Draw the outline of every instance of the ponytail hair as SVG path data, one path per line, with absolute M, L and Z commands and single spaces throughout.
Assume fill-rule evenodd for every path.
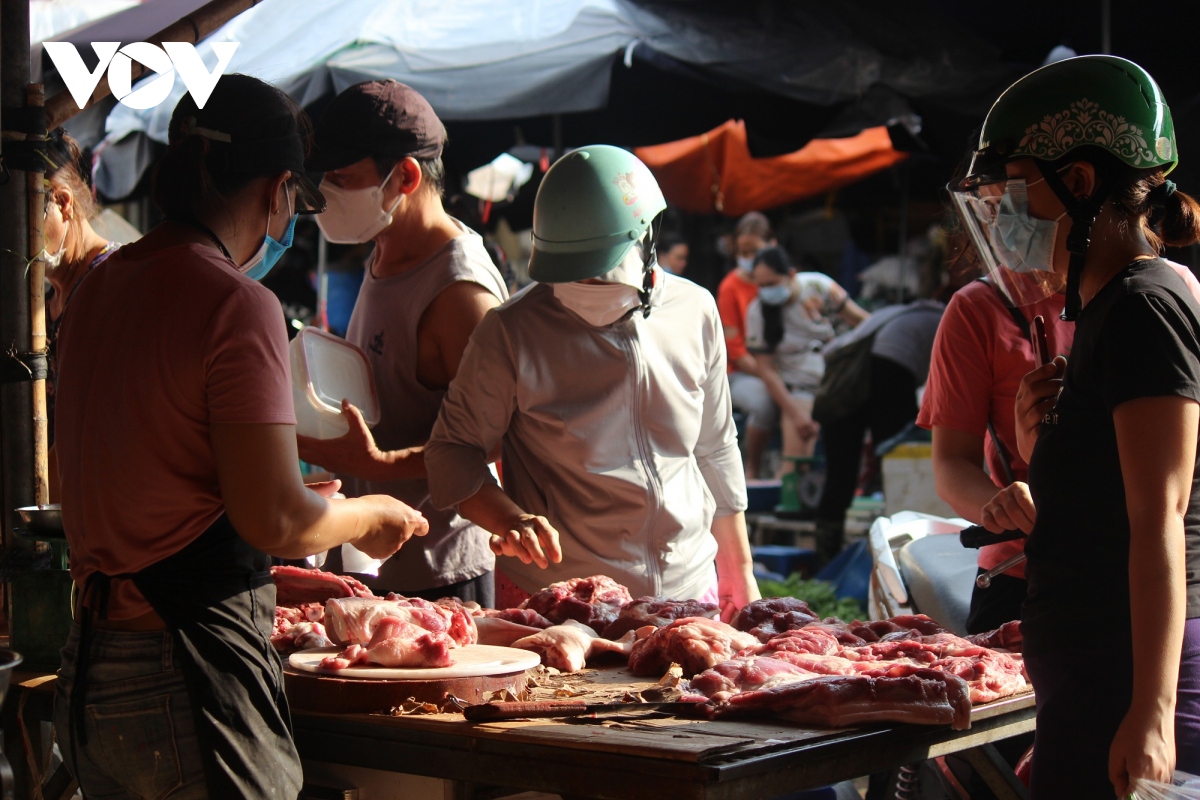
M 1094 165 L 1099 180 L 1110 185 L 1109 196 L 1114 210 L 1126 222 L 1140 225 L 1147 240 L 1154 249 L 1161 252 L 1163 246 L 1184 247 L 1200 242 L 1200 205 L 1195 198 L 1178 190 L 1175 184 L 1165 177 L 1161 168 L 1139 169 L 1129 167 L 1110 153 L 1095 146 L 1085 146 L 1050 164 L 1052 169 L 1060 169 L 1072 162 L 1083 160 Z
M 768 352 L 774 353 L 784 335 L 783 306 L 760 302 L 764 325 L 763 338 Z M 789 278 L 794 268 L 784 248 L 776 246 L 768 246 L 758 251 L 754 259 L 755 266 L 760 264 L 767 267 L 777 274 Z
M 1162 190 L 1163 197 L 1157 225 L 1162 243 L 1174 247 L 1184 247 L 1200 242 L 1200 203 L 1197 199 L 1174 188 L 1174 183 L 1164 180 L 1163 184 L 1167 189 Z

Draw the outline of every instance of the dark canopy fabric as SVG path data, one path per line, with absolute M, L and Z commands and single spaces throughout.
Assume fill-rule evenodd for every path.
M 898 119 L 941 114 L 953 120 L 946 149 L 961 151 L 968 131 L 1001 87 L 1024 68 L 1001 63 L 996 47 L 946 21 L 928 0 L 897 4 L 883 0 L 859 0 L 834 5 L 767 3 L 731 10 L 726 2 L 651 0 L 518 0 L 502 6 L 480 0 L 415 9 L 405 0 L 353 0 L 300 8 L 287 0 L 265 0 L 209 39 L 243 42 L 229 69 L 256 74 L 289 90 L 315 113 L 330 95 L 358 80 L 391 76 L 422 90 L 449 125 L 453 143 L 447 152 L 456 171 L 469 169 L 520 143 L 579 145 L 602 141 L 631 147 L 671 141 L 708 130 L 733 117 L 746 121 L 748 147 L 756 157 L 797 151 L 814 137 L 844 137 Z M 129 134 L 161 141 L 174 96 L 160 108 L 138 113 L 118 105 L 108 119 L 105 158 L 122 161 L 121 168 L 105 170 L 99 188 L 114 199 L 134 190 L 152 148 L 128 141 Z M 69 41 L 136 40 L 163 26 L 163 19 L 189 11 L 195 0 L 155 0 L 70 34 Z

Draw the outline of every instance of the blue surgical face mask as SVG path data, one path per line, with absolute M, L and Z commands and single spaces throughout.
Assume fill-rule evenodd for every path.
M 1052 271 L 1053 255 L 1059 220 L 1066 215 L 1065 211 L 1053 220 L 1044 220 L 1031 217 L 1028 211 L 1027 189 L 1044 179 L 1028 184 L 1022 179 L 1009 179 L 1000 200 L 993 226 L 993 240 L 1005 261 L 1005 266 L 1017 272 Z
M 773 306 L 780 306 L 786 304 L 791 298 L 791 288 L 790 281 L 778 284 L 759 288 L 758 293 L 758 297 L 761 303 Z
M 281 240 L 275 240 L 269 233 L 270 218 L 268 215 L 268 231 L 265 235 L 263 244 L 255 255 L 239 268 L 242 273 L 253 280 L 260 281 L 271 271 L 286 250 L 292 246 L 294 235 L 294 229 L 298 216 L 292 212 L 289 223 Z M 289 193 L 289 212 L 291 212 L 291 198 Z

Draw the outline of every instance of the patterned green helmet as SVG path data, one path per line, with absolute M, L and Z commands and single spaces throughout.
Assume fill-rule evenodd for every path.
M 1156 82 L 1143 68 L 1128 60 L 1111 56 L 1082 56 L 1053 63 L 1024 76 L 1006 90 L 989 111 L 967 176 L 953 188 L 960 191 L 974 186 L 1005 180 L 1004 164 L 1024 157 L 1050 162 L 1059 160 L 1078 147 L 1096 145 L 1132 167 L 1142 169 L 1161 167 L 1165 174 L 1175 167 L 1178 157 L 1171 113 Z
M 667 206 L 656 180 L 644 163 L 627 150 L 609 145 L 592 145 L 575 150 L 558 160 L 545 175 L 536 195 L 533 217 L 533 245 L 529 266 L 530 278 L 543 283 L 565 283 L 599 277 L 620 264 L 633 245 L 643 239 L 655 219 Z

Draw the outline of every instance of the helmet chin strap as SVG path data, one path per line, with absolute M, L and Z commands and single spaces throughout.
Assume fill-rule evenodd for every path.
M 648 318 L 651 311 L 650 301 L 655 284 L 656 274 L 654 268 L 656 264 L 656 247 L 659 234 L 661 230 L 662 215 L 660 214 L 651 224 L 646 233 L 650 240 L 643 246 L 643 282 L 642 287 L 638 292 L 640 307 L 643 318 Z
M 1064 321 L 1075 321 L 1082 307 L 1080 284 L 1090 242 L 1092 228 L 1108 195 L 1108 189 L 1103 185 L 1096 189 L 1090 197 L 1078 198 L 1067 188 L 1058 172 L 1036 160 L 1035 165 L 1049 186 L 1059 199 L 1073 223 L 1065 244 L 1070 256 L 1068 268 L 1065 305 L 1061 317 Z

